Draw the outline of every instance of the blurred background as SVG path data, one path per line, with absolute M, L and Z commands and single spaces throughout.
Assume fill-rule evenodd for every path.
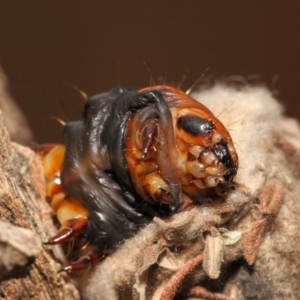
M 9 80 L 10 92 L 25 113 L 38 142 L 62 142 L 62 127 L 50 117 L 55 116 L 68 121 L 80 118 L 84 101 L 76 87 L 91 95 L 107 90 L 120 85 L 126 86 L 143 87 L 153 82 L 158 83 L 180 84 L 185 91 L 201 76 L 212 79 L 230 76 L 240 76 L 246 81 L 260 81 L 265 83 L 285 106 L 287 115 L 300 118 L 300 96 L 300 1 L 181 1 L 123 1 L 8 1 L 0 0 L 0 63 Z

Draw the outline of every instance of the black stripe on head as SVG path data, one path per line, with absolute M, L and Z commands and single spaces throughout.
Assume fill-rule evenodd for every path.
M 204 119 L 194 115 L 188 115 L 178 118 L 177 122 L 177 126 L 185 131 L 190 134 L 194 136 L 202 135 L 203 136 L 208 136 L 212 131 L 215 127 L 214 123 L 210 120 Z
M 212 148 L 212 150 L 217 157 L 218 157 L 219 161 L 225 165 L 228 169 L 228 170 L 224 176 L 223 176 L 226 181 L 230 181 L 236 174 L 237 170 L 237 165 L 235 165 L 230 155 L 230 153 L 227 146 L 227 142 L 223 141 L 222 142 L 216 143 Z

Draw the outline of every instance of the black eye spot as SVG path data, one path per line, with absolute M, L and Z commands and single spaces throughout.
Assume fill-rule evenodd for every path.
M 177 121 L 177 125 L 180 129 L 181 128 L 190 134 L 194 136 L 201 135 L 206 136 L 210 134 L 213 129 L 215 129 L 215 127 L 214 123 L 210 120 L 203 119 L 197 116 L 189 115 L 185 115 L 187 116 L 180 117 Z
M 218 158 L 220 162 L 221 162 L 229 169 L 223 177 L 226 181 L 231 181 L 234 176 L 236 175 L 237 171 L 237 165 L 234 164 L 230 155 L 226 142 L 218 142 L 220 143 L 216 143 L 212 148 L 212 150 Z
M 229 168 L 230 167 L 234 164 L 233 163 L 227 147 L 227 143 L 225 142 L 219 142 L 214 145 L 212 149 L 215 154 L 218 158 L 220 162 L 222 162 L 225 166 Z

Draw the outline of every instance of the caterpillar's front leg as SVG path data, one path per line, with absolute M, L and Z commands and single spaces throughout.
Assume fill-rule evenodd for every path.
M 157 161 L 157 154 L 160 141 L 161 130 L 157 119 L 152 119 L 139 123 L 139 118 L 134 118 L 129 120 L 127 128 L 127 143 L 125 153 L 125 155 L 132 180 L 136 189 L 144 198 L 154 202 L 167 205 L 172 203 L 174 201 L 174 197 L 171 192 L 170 186 L 164 179 Z

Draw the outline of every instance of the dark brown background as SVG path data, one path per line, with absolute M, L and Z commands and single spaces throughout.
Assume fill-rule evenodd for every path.
M 183 84 L 183 89 L 187 89 L 208 69 L 206 76 L 214 78 L 222 76 L 241 75 L 246 77 L 256 75 L 270 87 L 279 91 L 278 98 L 286 105 L 288 114 L 300 118 L 299 98 L 300 90 L 300 9 L 299 1 L 179 1 L 40 1 L 8 1 L 0 0 L 0 62 L 9 79 L 11 93 L 26 114 L 39 142 L 61 141 L 62 137 L 61 127 L 49 117 L 56 116 L 69 120 L 80 117 L 83 101 L 72 86 L 78 86 L 90 95 L 109 89 L 117 85 L 126 85 L 140 87 L 150 84 L 150 72 L 155 82 L 159 84 L 165 76 L 168 83 L 178 83 L 186 72 L 187 77 Z

